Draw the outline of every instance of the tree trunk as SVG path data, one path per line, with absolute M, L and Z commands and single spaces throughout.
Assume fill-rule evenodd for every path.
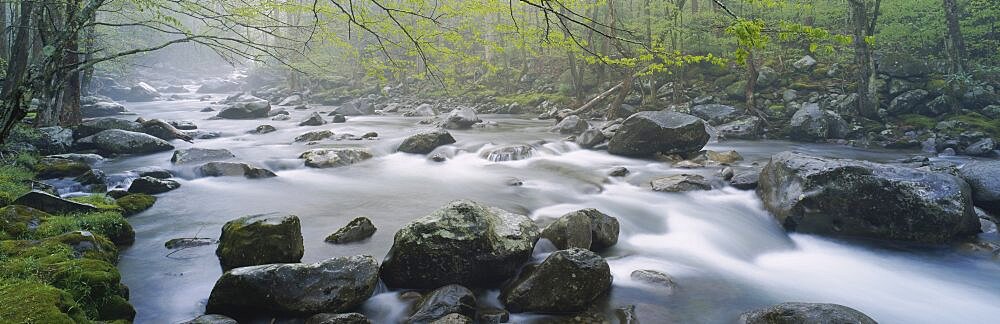
M 81 100 L 81 72 L 73 72 L 66 77 L 68 78 L 62 92 L 59 122 L 60 126 L 73 126 L 82 123 Z M 66 53 L 63 61 L 65 65 L 71 66 L 80 63 L 78 40 L 73 39 Z
M 948 50 L 952 65 L 952 73 L 965 74 L 965 44 L 962 35 L 959 22 L 959 9 L 956 0 L 943 0 L 944 9 L 948 31 L 947 38 L 949 45 Z
M 5 142 L 10 132 L 19 121 L 26 116 L 24 94 L 26 90 L 23 85 L 27 79 L 28 51 L 21 50 L 12 52 L 3 84 L 2 99 L 0 113 L 0 143 Z M 30 20 L 34 8 L 34 2 L 22 2 L 21 6 L 14 40 L 13 48 L 29 48 L 31 35 Z
M 757 63 L 753 51 L 751 50 L 748 55 L 746 64 L 747 68 L 747 81 L 745 89 L 745 95 L 746 99 L 745 103 L 747 112 L 752 112 L 756 110 L 755 99 L 755 92 L 759 73 L 757 67 Z
M 0 59 L 7 61 L 9 58 L 9 44 L 8 31 L 7 27 L 8 23 L 7 18 L 8 4 L 0 2 Z
M 866 40 L 874 25 L 868 25 L 868 10 L 866 0 L 849 0 L 850 10 L 850 15 L 853 22 L 853 45 L 855 52 L 855 62 L 858 67 L 857 79 L 858 111 L 859 115 L 872 119 L 878 119 L 878 106 L 877 91 L 874 90 L 875 84 L 875 73 L 874 62 L 872 58 L 872 49 L 870 45 Z

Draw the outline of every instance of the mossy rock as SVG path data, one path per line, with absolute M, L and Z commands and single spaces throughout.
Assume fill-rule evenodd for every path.
M 84 196 L 68 198 L 70 200 L 91 205 L 95 207 L 101 211 L 112 211 L 121 212 L 122 208 L 117 205 L 114 199 L 102 193 L 103 194 L 95 194 Z
M 51 215 L 36 209 L 24 206 L 16 205 L 0 208 L 0 240 L 6 240 L 23 238 L 30 235 L 37 227 L 43 219 L 50 217 Z
M 133 306 L 129 303 L 127 299 L 121 296 L 111 296 L 101 301 L 97 305 L 98 314 L 97 319 L 104 321 L 113 321 L 118 320 L 124 323 L 130 323 L 136 317 L 136 311 Z
M 17 323 L 59 324 L 64 323 L 89 323 L 80 306 L 76 303 L 71 295 L 58 289 L 39 282 L 24 281 L 3 284 L 0 288 L 0 317 L 4 322 Z
M 104 261 L 109 263 L 116 264 L 118 257 L 118 249 L 111 241 L 105 238 L 86 231 L 75 231 L 46 239 L 45 242 L 56 242 L 70 246 L 78 257 L 87 258 Z
M 933 129 L 937 123 L 934 119 L 926 116 L 915 114 L 908 114 L 900 116 L 899 123 L 904 128 L 922 129 L 926 130 L 929 129 Z
M 300 261 L 304 253 L 304 248 L 300 220 L 296 215 L 281 216 L 276 214 L 264 214 L 244 217 L 227 222 L 223 227 L 216 253 L 225 269 L 275 263 L 296 263 Z
M 84 163 L 73 160 L 60 158 L 51 158 L 47 157 L 39 160 L 38 163 L 34 165 L 34 169 L 39 179 L 46 179 L 72 177 L 77 177 L 91 170 L 90 166 Z
M 90 259 L 75 259 L 46 265 L 44 270 L 48 275 L 48 279 L 54 287 L 63 289 L 70 293 L 82 306 L 89 317 L 93 319 L 112 320 L 120 319 L 131 320 L 134 316 L 134 311 L 121 311 L 125 307 L 122 302 L 127 295 L 127 291 L 120 283 L 121 278 L 120 274 L 112 264 L 103 261 Z M 122 299 L 116 303 L 114 299 Z M 104 309 L 109 306 L 113 309 Z
M 52 241 L 22 240 L 8 240 L 4 241 L 0 241 L 0 255 L 8 261 L 0 263 L 0 277 L 28 277 L 34 274 L 36 268 L 42 264 L 54 263 L 74 258 L 75 253 L 72 247 L 60 242 Z
M 154 195 L 141 194 L 131 194 L 120 198 L 116 200 L 117 205 L 121 208 L 125 217 L 131 216 L 137 214 L 150 208 L 154 205 L 157 199 Z
M 54 236 L 77 230 L 85 230 L 107 238 L 118 245 L 124 245 L 133 243 L 135 238 L 135 233 L 132 227 L 119 212 L 95 212 L 93 213 L 77 214 L 73 214 L 65 216 L 54 216 L 44 220 L 38 229 L 38 235 L 45 236 Z
M 815 84 L 802 82 L 793 82 L 790 87 L 791 88 L 797 90 L 818 91 L 823 89 L 823 86 L 819 84 Z

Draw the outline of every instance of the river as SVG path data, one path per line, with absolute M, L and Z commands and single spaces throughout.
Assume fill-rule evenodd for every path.
M 547 130 L 553 123 L 506 115 L 479 116 L 498 123 L 498 127 L 451 132 L 458 142 L 446 148 L 451 159 L 439 164 L 424 156 L 393 152 L 404 137 L 429 126 L 418 125 L 419 117 L 378 116 L 350 117 L 347 123 L 310 127 L 297 126 L 308 113 L 330 109 L 291 110 L 291 121 L 251 120 L 206 120 L 216 113 L 199 111 L 210 104 L 194 100 L 129 103 L 127 108 L 142 117 L 194 121 L 202 130 L 222 132 L 223 137 L 186 143 L 174 140 L 176 147 L 229 148 L 239 160 L 272 169 L 279 177 L 253 180 L 240 177 L 195 178 L 190 166 L 173 166 L 168 152 L 110 160 L 97 167 L 112 175 L 146 165 L 170 168 L 181 177 L 181 188 L 161 195 L 153 208 L 128 219 L 136 230 L 136 243 L 123 251 L 119 266 L 138 313 L 135 323 L 174 323 L 200 316 L 213 285 L 221 273 L 214 244 L 174 252 L 163 247 L 166 240 L 182 237 L 218 237 L 224 222 L 245 215 L 275 212 L 300 216 L 305 244 L 304 263 L 339 256 L 366 254 L 382 259 L 391 245 L 394 233 L 409 220 L 428 214 L 451 200 L 470 199 L 527 215 L 540 222 L 580 208 L 593 207 L 620 219 L 621 237 L 618 244 L 604 253 L 614 274 L 613 289 L 602 305 L 610 319 L 618 307 L 633 304 L 642 323 L 732 323 L 742 311 L 786 301 L 827 302 L 851 306 L 884 323 L 974 323 L 1000 318 L 1000 263 L 987 257 L 957 253 L 950 247 L 930 247 L 838 240 L 809 235 L 787 234 L 763 209 L 755 193 L 731 188 L 679 194 L 655 193 L 647 187 L 653 176 L 682 172 L 713 174 L 717 169 L 679 170 L 660 162 L 612 156 L 602 151 L 583 150 Z M 736 150 L 744 156 L 743 167 L 765 162 L 770 155 L 788 149 L 826 156 L 886 161 L 908 157 L 912 152 L 874 151 L 836 145 L 760 141 L 712 143 L 707 150 Z M 366 145 L 376 153 L 376 158 L 352 166 L 326 169 L 307 168 L 296 156 L 310 148 Z M 406 305 L 382 286 L 361 310 L 375 323 L 390 323 L 405 319 Z M 322 239 L 357 216 L 369 216 L 379 229 L 372 238 L 355 244 L 331 245 Z M 502 144 L 534 144 L 535 156 L 521 161 L 491 162 L 479 157 L 482 150 Z M 375 130 L 378 140 L 348 141 L 329 140 L 310 146 L 292 140 L 303 132 L 323 129 L 359 135 Z M 671 293 L 649 288 L 630 279 L 631 271 L 648 268 L 672 274 L 679 287 Z M 617 165 L 632 171 L 627 178 L 610 179 L 605 174 Z M 279 131 L 259 136 L 245 133 L 262 124 L 274 125 Z M 479 305 L 498 305 L 496 291 L 483 291 Z M 540 317 L 514 315 L 512 322 L 530 322 Z M 550 249 L 541 243 L 535 252 L 539 261 Z M 508 186 L 510 177 L 524 181 L 522 186 Z M 996 231 L 981 235 L 996 240 Z

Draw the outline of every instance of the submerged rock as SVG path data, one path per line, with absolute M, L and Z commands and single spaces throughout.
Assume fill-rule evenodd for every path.
M 669 154 L 683 154 L 700 151 L 708 142 L 710 137 L 705 128 L 705 122 L 697 117 L 680 113 L 664 111 L 643 111 L 635 114 L 626 119 L 611 139 L 608 146 L 608 152 L 615 155 L 632 156 L 651 156 L 656 153 Z
M 346 166 L 360 162 L 374 157 L 370 150 L 363 148 L 331 148 L 329 149 L 315 149 L 307 151 L 301 154 L 299 158 L 305 160 L 305 165 L 309 167 L 318 168 L 325 168 Z
M 412 324 L 431 323 L 450 314 L 460 314 L 471 318 L 475 316 L 477 305 L 476 298 L 473 292 L 467 288 L 459 285 L 452 284 L 436 289 L 428 295 L 423 298 L 417 306 L 414 314 L 407 319 L 407 323 Z
M 566 117 L 563 119 L 550 130 L 562 134 L 569 134 L 574 135 L 579 134 L 590 128 L 589 123 L 578 116 L 574 115 Z
M 757 193 L 762 199 L 766 210 L 770 211 L 787 230 L 808 233 L 935 243 L 944 243 L 954 238 L 978 233 L 980 226 L 973 210 L 970 186 L 955 176 L 863 161 L 820 158 L 799 153 L 783 152 L 773 156 L 760 175 Z
M 532 220 L 525 216 L 511 213 L 498 208 L 484 206 L 471 201 L 460 200 L 449 203 L 433 213 L 415 220 L 407 224 L 395 234 L 394 242 L 382 265 L 381 275 L 384 282 L 391 287 L 434 288 L 449 284 L 479 287 L 493 285 L 513 276 L 519 267 L 529 259 L 539 234 L 538 229 Z
M 304 253 L 304 249 L 299 218 L 293 215 L 279 216 L 272 214 L 248 216 L 229 221 L 223 226 L 216 254 L 224 268 L 231 268 L 274 263 L 296 263 L 300 261 Z
M 320 130 L 318 131 L 312 131 L 301 134 L 294 138 L 294 142 L 307 142 L 318 141 L 333 137 L 335 133 L 329 130 Z
M 278 130 L 273 126 L 269 125 L 264 124 L 266 125 L 261 125 L 257 127 L 253 130 L 248 133 L 255 134 L 265 134 L 273 132 Z
M 631 279 L 653 286 L 669 290 L 677 289 L 677 284 L 670 275 L 656 270 L 635 270 L 630 275 Z
M 226 272 L 216 282 L 206 306 L 206 312 L 230 315 L 263 314 L 311 315 L 319 313 L 337 313 L 352 310 L 359 306 L 372 295 L 378 283 L 378 263 L 370 255 L 334 258 L 311 264 L 271 264 L 238 268 Z
M 530 158 L 534 154 L 535 150 L 531 145 L 518 144 L 520 145 L 506 145 L 484 151 L 480 156 L 485 159 L 494 162 L 516 161 Z
M 189 149 L 175 150 L 171 158 L 171 162 L 175 164 L 186 164 L 198 162 L 227 160 L 236 157 L 233 153 L 226 149 L 187 148 Z
M 618 240 L 620 226 L 617 219 L 592 208 L 588 208 L 572 212 L 562 216 L 541 231 L 541 237 L 550 240 L 558 249 L 577 248 L 589 249 L 595 251 L 600 251 L 616 244 Z
M 834 304 L 810 303 L 802 303 L 790 302 L 751 311 L 744 313 L 740 316 L 739 322 L 745 324 L 821 324 L 834 323 L 867 324 L 877 324 L 875 320 L 856 310 L 845 306 Z
M 405 139 L 400 145 L 397 150 L 401 152 L 417 154 L 427 154 L 431 152 L 436 148 L 440 146 L 451 144 L 456 142 L 455 140 L 449 132 L 443 129 L 433 129 L 435 130 L 426 131 L 413 135 Z
M 602 257 L 588 250 L 573 248 L 572 249 L 556 251 L 548 256 L 541 264 L 525 270 L 512 282 L 503 288 L 499 298 L 511 312 L 566 313 L 579 312 L 587 309 L 598 298 L 603 295 L 611 288 L 612 278 L 609 265 Z
M 669 192 L 673 193 L 682 192 L 704 190 L 711 190 L 711 184 L 707 179 L 700 175 L 686 174 L 678 174 L 668 176 L 655 178 L 650 183 L 652 190 L 659 192 Z
M 365 217 L 358 217 L 353 220 L 343 227 L 334 233 L 326 237 L 325 241 L 327 242 L 340 244 L 354 242 L 366 239 L 374 234 L 377 230 L 371 221 L 371 220 Z
M 223 109 L 216 115 L 220 118 L 225 119 L 253 119 L 269 117 L 269 114 L 271 107 L 270 103 L 264 100 L 259 101 L 241 102 L 234 103 L 230 106 Z
M 300 121 L 299 126 L 319 126 L 323 125 L 327 123 L 327 121 L 323 119 L 323 117 L 316 112 L 313 112 L 310 116 L 301 122 Z
M 605 141 L 606 137 L 602 131 L 596 128 L 591 128 L 586 130 L 579 134 L 575 140 L 575 142 L 583 148 L 590 149 L 595 147 L 599 145 Z
M 268 178 L 277 176 L 274 172 L 245 163 L 239 162 L 209 162 L 198 167 L 197 172 L 203 176 L 212 177 L 239 176 L 243 176 L 250 179 Z
M 474 109 L 469 107 L 464 107 L 453 110 L 446 116 L 442 127 L 446 129 L 470 129 L 473 125 L 482 121 L 477 115 Z
M 176 189 L 180 187 L 180 183 L 176 181 L 167 179 L 160 179 L 147 176 L 136 178 L 129 187 L 128 192 L 131 193 L 156 194 L 164 193 Z

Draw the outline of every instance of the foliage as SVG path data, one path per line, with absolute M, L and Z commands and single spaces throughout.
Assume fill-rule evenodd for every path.
M 19 197 L 31 191 L 31 186 L 30 181 L 34 179 L 35 175 L 31 170 L 17 163 L 3 163 L 0 167 L 0 206 L 4 206 L 9 204 Z M 14 161 L 23 159 L 27 160 L 29 158 L 19 158 Z

